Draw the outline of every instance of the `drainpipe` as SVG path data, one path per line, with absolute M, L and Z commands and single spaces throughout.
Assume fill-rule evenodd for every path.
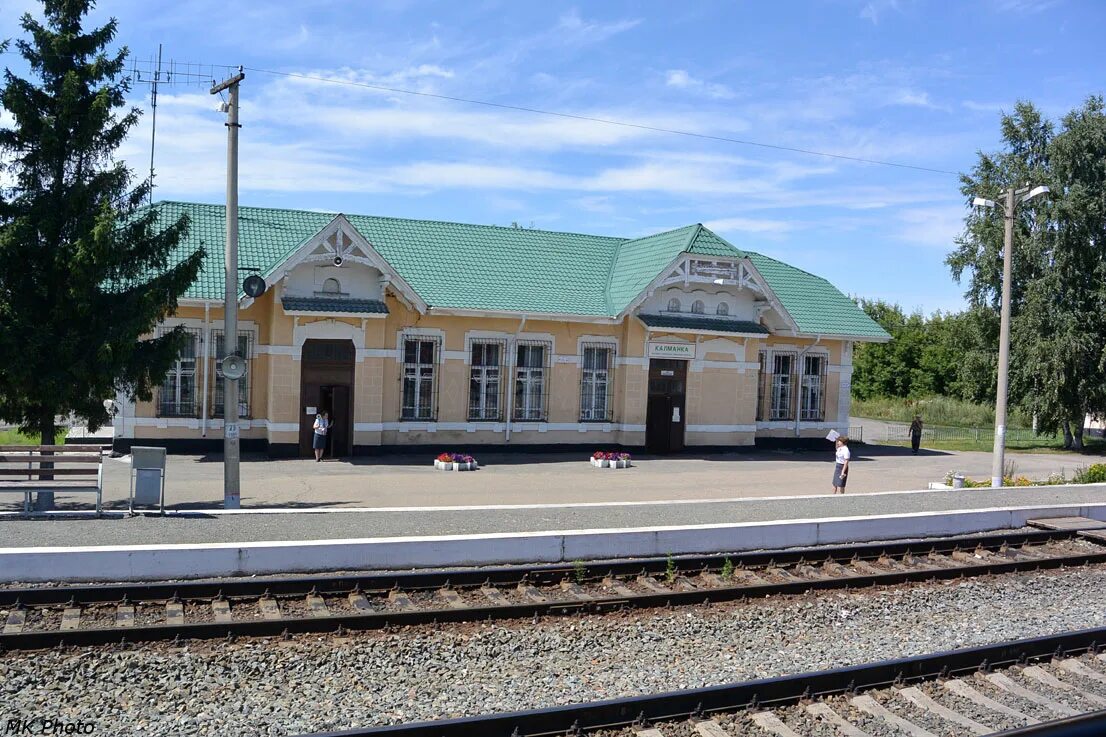
M 514 375 L 513 364 L 510 358 L 511 355 L 517 355 L 517 351 L 512 351 L 513 345 L 508 345 L 506 349 L 510 352 L 505 358 L 505 366 L 508 370 L 508 374 L 506 382 L 507 399 L 505 433 L 505 443 L 509 443 L 511 434 L 511 425 L 513 410 L 513 382 Z M 528 317 L 524 315 L 521 320 L 514 337 L 516 342 L 519 336 L 524 329 Z M 551 377 L 546 377 L 547 382 Z
M 203 384 L 202 405 L 201 428 L 201 436 L 206 438 L 208 409 L 209 358 L 210 348 L 210 303 L 205 301 L 204 308 L 204 323 L 203 342 L 204 346 L 203 357 Z
M 800 437 L 801 396 L 802 362 L 803 357 L 814 347 L 818 345 L 822 338 L 819 334 L 812 344 L 800 351 L 796 359 L 798 364 L 797 369 L 800 380 L 799 390 L 799 396 L 796 397 L 796 416 L 794 428 L 794 434 L 796 438 Z

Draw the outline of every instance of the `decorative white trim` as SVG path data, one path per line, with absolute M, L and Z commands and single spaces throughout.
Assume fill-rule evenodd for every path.
M 403 343 L 406 338 L 417 338 L 421 337 L 434 338 L 438 339 L 440 348 L 438 352 L 437 363 L 439 365 L 443 364 L 445 359 L 445 333 L 441 328 L 411 327 L 406 327 L 398 330 L 396 334 L 396 346 L 394 354 L 396 362 L 402 363 L 404 355 L 404 348 Z
M 520 311 L 503 311 L 453 308 L 431 307 L 426 311 L 433 315 L 491 318 L 499 318 L 503 317 L 514 319 L 525 318 L 529 320 L 540 321 L 544 320 L 560 322 L 576 322 L 609 325 L 619 325 L 622 320 L 621 316 L 615 318 L 567 313 L 551 313 Z
M 356 352 L 356 357 L 359 362 L 366 358 L 395 358 L 400 355 L 399 351 L 391 349 L 369 348 L 358 348 Z
M 648 367 L 649 361 L 649 357 L 635 356 L 616 356 L 616 367 L 621 366 L 637 366 L 645 368 Z
M 493 343 L 501 343 L 504 347 L 504 355 L 501 363 L 505 368 L 507 365 L 507 358 L 506 354 L 509 350 L 511 340 L 515 337 L 513 333 L 498 331 L 469 330 L 465 332 L 464 344 L 465 348 L 463 357 L 466 366 L 470 365 L 471 361 L 472 349 L 473 344 L 482 342 Z
M 717 433 L 740 432 L 755 432 L 758 426 L 754 424 L 719 424 L 689 425 L 685 425 L 685 431 L 690 432 Z
M 355 422 L 353 428 L 355 432 L 370 432 L 393 431 L 405 432 L 424 431 L 430 432 L 439 431 L 454 431 L 502 433 L 506 426 L 505 422 L 439 422 L 435 423 L 402 421 L 381 423 Z M 646 428 L 644 424 L 601 423 L 590 423 L 510 422 L 512 432 L 537 432 L 560 431 L 594 432 L 644 432 Z
M 609 346 L 614 349 L 616 358 L 619 354 L 620 342 L 618 336 L 602 335 L 582 335 L 577 338 L 576 347 L 576 355 L 581 356 L 583 352 L 583 347 L 585 343 L 595 345 L 600 345 Z
M 794 430 L 796 426 L 795 420 L 788 420 L 786 421 L 761 421 L 756 423 L 756 430 L 768 430 L 779 429 Z M 798 429 L 815 429 L 819 430 L 840 429 L 840 423 L 831 421 L 813 422 L 798 422 Z
M 348 250 L 343 244 L 341 254 L 346 263 L 358 263 L 375 269 L 388 278 L 388 284 L 401 299 L 415 308 L 417 312 L 426 314 L 427 304 L 418 294 L 347 219 L 344 215 L 338 214 L 325 226 L 282 262 L 274 266 L 264 275 L 267 282 L 274 284 L 286 278 L 293 268 L 303 263 L 330 263 L 334 256 L 314 254 L 321 247 L 330 247 L 329 239 L 333 236 L 350 240 Z
M 700 372 L 707 368 L 731 369 L 744 374 L 744 362 L 732 361 L 702 360 L 697 359 L 690 361 L 689 371 L 694 372 Z
M 296 317 L 293 329 L 293 345 L 296 350 L 292 355 L 294 360 L 300 360 L 302 356 L 302 345 L 309 339 L 348 339 L 352 341 L 356 350 L 365 344 L 365 330 L 346 323 L 326 318 L 305 322 Z

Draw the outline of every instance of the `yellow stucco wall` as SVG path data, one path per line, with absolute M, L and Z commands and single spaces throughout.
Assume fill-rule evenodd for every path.
M 530 318 L 420 314 L 389 294 L 389 315 L 378 317 L 291 316 L 280 306 L 278 285 L 238 314 L 241 326 L 254 332 L 255 350 L 250 363 L 250 420 L 241 437 L 295 445 L 303 410 L 300 400 L 300 348 L 304 339 L 335 334 L 353 336 L 358 353 L 353 386 L 355 446 L 418 444 L 462 446 L 507 442 L 505 423 L 469 423 L 467 417 L 469 370 L 466 359 L 466 335 L 473 332 L 497 337 L 548 340 L 553 346 L 547 392 L 547 415 L 545 423 L 512 423 L 511 444 L 644 444 L 647 402 L 647 340 L 694 343 L 697 358 L 688 365 L 685 426 L 686 445 L 750 445 L 756 437 L 821 437 L 827 425 L 837 426 L 840 370 L 830 370 L 826 376 L 826 420 L 809 427 L 763 427 L 756 422 L 759 352 L 764 349 L 811 350 L 826 354 L 830 369 L 842 365 L 842 341 L 776 336 L 760 339 L 649 332 L 637 318 L 606 324 Z M 437 369 L 437 423 L 400 423 L 402 365 L 396 354 L 400 334 L 408 330 L 430 333 L 441 337 L 442 359 Z M 582 338 L 617 342 L 610 423 L 580 423 L 580 346 Z M 199 438 L 201 421 L 184 418 L 158 418 L 155 402 L 140 402 L 135 406 L 136 438 Z M 191 327 L 204 327 L 204 307 L 186 304 L 166 324 L 184 321 Z M 208 310 L 208 328 L 221 330 L 222 308 L 213 303 Z M 208 416 L 216 379 L 212 345 L 208 367 Z M 206 438 L 222 438 L 221 421 L 208 419 Z M 202 392 L 202 361 L 197 361 L 196 384 Z M 509 403 L 504 390 L 503 411 Z

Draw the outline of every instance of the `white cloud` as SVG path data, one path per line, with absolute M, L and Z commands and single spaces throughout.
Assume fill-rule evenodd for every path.
M 610 22 L 590 21 L 582 18 L 575 7 L 560 17 L 554 32 L 565 40 L 575 43 L 594 43 L 603 41 L 635 27 L 641 23 L 641 19 L 624 19 Z
M 722 233 L 735 232 L 777 235 L 796 229 L 796 223 L 790 220 L 764 219 L 736 217 L 706 221 L 704 225 L 711 230 Z
M 880 17 L 888 10 L 899 10 L 899 0 L 871 0 L 862 7 L 859 16 L 875 25 L 879 23 Z
M 931 101 L 928 93 L 907 89 L 903 89 L 896 92 L 890 101 L 895 105 L 910 106 L 928 108 L 934 109 L 938 107 Z
M 898 225 L 898 238 L 904 241 L 938 249 L 947 252 L 955 247 L 954 239 L 963 232 L 965 211 L 963 205 L 950 205 L 919 208 L 907 208 L 897 213 L 896 221 Z
M 707 82 L 703 80 L 691 77 L 687 71 L 682 69 L 673 69 L 666 72 L 666 86 L 697 92 L 715 99 L 730 99 L 735 96 L 732 90 L 721 84 Z

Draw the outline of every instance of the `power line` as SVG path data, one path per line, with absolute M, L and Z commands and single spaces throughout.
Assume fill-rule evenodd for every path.
M 675 135 L 824 157 L 854 162 L 893 167 L 958 176 L 958 172 L 895 162 L 851 156 L 820 151 L 721 136 L 618 120 L 494 102 L 428 92 L 411 90 L 348 80 L 343 80 L 304 74 L 246 67 L 246 70 L 265 74 L 345 85 L 414 96 L 424 97 L 542 115 L 618 126 Z
M 308 80 L 427 98 L 566 119 L 583 121 L 685 137 L 854 162 L 947 175 L 959 176 L 959 172 L 931 167 L 854 156 L 737 138 L 644 124 L 631 121 L 606 118 L 456 96 L 320 76 L 243 66 L 244 70 L 268 75 Z M 215 69 L 233 69 L 232 65 L 171 62 L 165 81 L 172 83 L 174 75 L 195 84 L 215 80 Z M 152 65 L 146 69 L 139 68 L 137 63 L 146 63 L 134 58 L 130 71 L 133 82 L 147 82 L 156 71 Z M 148 74 L 147 79 L 141 78 L 144 71 Z

